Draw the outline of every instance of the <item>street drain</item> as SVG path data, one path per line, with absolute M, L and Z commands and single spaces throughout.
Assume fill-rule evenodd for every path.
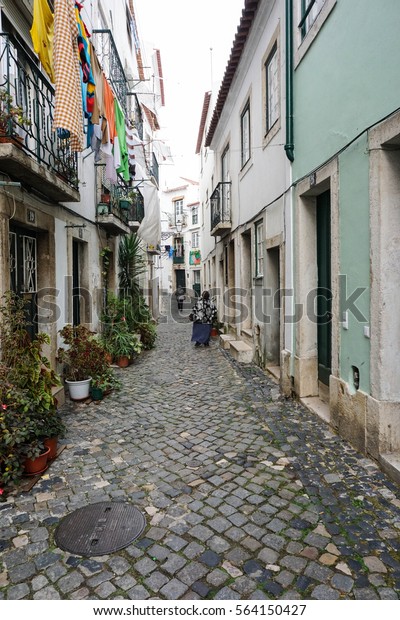
M 110 553 L 126 547 L 142 533 L 146 524 L 145 518 L 139 510 L 130 504 L 121 502 L 100 502 L 79 509 L 68 515 L 61 521 L 55 533 L 55 541 L 60 548 L 77 555 L 88 556 L 98 556 Z

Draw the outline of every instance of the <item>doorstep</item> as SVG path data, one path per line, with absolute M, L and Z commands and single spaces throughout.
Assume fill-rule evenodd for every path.
M 300 401 L 301 403 L 327 423 L 330 424 L 330 409 L 329 404 L 325 402 L 320 398 L 316 396 L 317 397 L 309 397 L 301 398 Z

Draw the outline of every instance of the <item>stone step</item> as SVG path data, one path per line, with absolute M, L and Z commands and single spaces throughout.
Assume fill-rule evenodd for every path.
M 393 479 L 400 485 L 400 452 L 392 452 L 390 453 L 382 453 L 379 458 L 379 460 L 383 470 Z
M 229 342 L 230 350 L 230 354 L 231 352 L 233 358 L 240 362 L 245 363 L 251 363 L 253 359 L 253 348 L 241 340 L 234 340 Z
M 234 339 L 236 338 L 232 335 L 228 334 L 220 334 L 219 341 L 220 347 L 226 350 L 229 350 L 230 346 L 229 345 L 230 341 L 236 340 Z

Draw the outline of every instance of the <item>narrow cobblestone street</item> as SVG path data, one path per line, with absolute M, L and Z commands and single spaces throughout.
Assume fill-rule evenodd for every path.
M 325 423 L 296 402 L 281 398 L 277 385 L 255 366 L 236 364 L 214 341 L 209 348 L 194 349 L 190 341 L 190 323 L 159 324 L 157 348 L 143 353 L 129 369 L 116 371 L 124 386 L 96 406 L 67 402 L 62 411 L 68 427 L 65 449 L 32 489 L 0 504 L 0 599 L 191 599 L 398 599 L 400 590 L 400 490 L 377 467 L 329 430 Z M 60 520 L 76 509 L 99 501 L 130 501 L 146 516 L 146 530 L 128 547 L 103 557 L 77 557 L 57 548 L 53 535 Z

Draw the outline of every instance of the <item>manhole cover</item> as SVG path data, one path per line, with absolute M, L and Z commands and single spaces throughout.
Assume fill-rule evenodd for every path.
M 56 530 L 55 539 L 58 546 L 62 549 L 78 555 L 89 556 L 98 556 L 119 550 L 127 546 L 143 532 L 146 522 L 141 512 L 131 504 L 119 502 L 101 502 L 78 509 L 64 518 Z

